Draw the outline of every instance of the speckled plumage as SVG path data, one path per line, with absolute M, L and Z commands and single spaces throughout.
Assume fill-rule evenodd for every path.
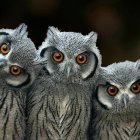
M 1 48 L 3 44 L 7 44 L 9 51 L 7 54 L 3 54 L 1 50 L 0 53 L 0 140 L 24 140 L 25 136 L 26 124 L 25 120 L 26 96 L 26 88 L 33 82 L 35 73 L 33 69 L 32 65 L 34 62 L 34 58 L 35 60 L 37 55 L 36 53 L 36 49 L 33 43 L 27 36 L 27 27 L 25 24 L 21 24 L 20 26 L 15 29 L 1 29 L 0 32 L 0 46 Z M 11 67 L 13 66 L 17 66 L 21 68 L 21 72 L 17 75 L 13 75 L 11 72 Z
M 46 65 L 45 63 L 43 66 L 42 72 L 33 85 L 30 93 L 28 99 L 28 132 L 27 136 L 28 140 L 87 140 L 87 131 L 89 123 L 90 118 L 91 102 L 91 83 L 96 79 L 95 72 L 101 63 L 101 57 L 96 45 L 97 34 L 93 32 L 85 36 L 79 33 L 69 32 L 61 32 L 57 29 L 53 27 L 50 27 L 47 33 L 47 38 L 39 49 L 39 54 L 41 57 L 42 62 L 48 61 Z M 64 55 L 64 60 L 60 63 L 55 63 L 52 59 L 52 54 L 54 50 L 60 50 Z M 75 60 L 75 57 L 79 54 L 85 52 L 89 60 L 83 65 L 78 65 Z M 95 78 L 94 80 L 91 78 Z
M 139 83 L 140 77 L 140 63 L 139 61 L 135 62 L 126 61 L 124 62 L 116 63 L 112 64 L 107 67 L 103 68 L 103 66 L 100 70 L 99 86 L 98 87 L 94 95 L 95 95 L 93 101 L 93 110 L 92 125 L 92 129 L 90 129 L 92 137 L 91 139 L 94 140 L 139 140 L 140 138 L 140 107 L 139 109 L 140 103 L 140 92 L 136 94 L 134 94 L 131 90 L 131 86 L 135 83 Z M 110 96 L 107 92 L 107 88 L 111 85 L 115 86 L 118 88 L 118 92 L 116 96 Z

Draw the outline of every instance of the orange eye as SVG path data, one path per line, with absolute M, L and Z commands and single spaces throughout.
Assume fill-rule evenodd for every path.
M 140 83 L 135 83 L 131 85 L 130 89 L 133 93 L 137 94 L 140 93 Z
M 0 47 L 0 52 L 5 55 L 9 53 L 10 49 L 8 45 L 6 44 L 2 44 Z
M 18 66 L 14 65 L 10 67 L 10 73 L 13 75 L 17 76 L 21 74 L 21 68 Z
M 57 50 L 58 51 L 54 51 L 52 54 L 52 57 L 54 61 L 59 63 L 63 61 L 64 57 L 63 53 Z
M 118 91 L 118 88 L 115 86 L 112 85 L 107 88 L 107 92 L 110 96 L 114 96 L 117 95 Z
M 79 64 L 85 64 L 87 61 L 87 56 L 83 53 L 79 54 L 76 58 L 76 62 Z

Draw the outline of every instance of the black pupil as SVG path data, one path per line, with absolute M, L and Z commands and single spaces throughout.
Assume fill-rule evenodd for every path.
M 7 51 L 7 46 L 5 44 L 2 49 L 5 51 Z
M 139 89 L 138 85 L 133 85 L 133 90 L 137 91 Z
M 14 67 L 13 70 L 14 72 L 18 72 L 18 68 L 16 67 Z
M 110 92 L 112 93 L 116 93 L 116 88 L 112 87 L 110 87 Z
M 55 57 L 56 59 L 60 59 L 61 58 L 61 54 L 59 53 L 55 53 Z
M 82 55 L 80 55 L 79 58 L 80 61 L 84 61 L 84 56 Z

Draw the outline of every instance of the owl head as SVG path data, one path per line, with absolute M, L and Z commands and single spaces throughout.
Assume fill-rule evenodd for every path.
M 32 82 L 35 76 L 35 71 L 33 67 L 34 60 L 36 59 L 37 55 L 36 49 L 34 44 L 33 43 L 27 36 L 27 27 L 25 24 L 21 24 L 20 26 L 15 29 L 11 30 L 7 29 L 4 29 L 0 30 L 0 80 L 0 85 L 3 86 L 20 87 L 26 86 L 27 85 Z
M 43 61 L 47 60 L 47 64 L 45 65 L 44 66 L 50 75 L 56 75 L 57 79 L 59 79 L 59 77 L 63 75 L 63 78 L 66 78 L 75 77 L 75 79 L 79 78 L 83 80 L 84 80 L 94 75 L 95 72 L 98 66 L 101 65 L 101 57 L 99 51 L 96 46 L 97 35 L 94 31 L 85 36 L 80 33 L 68 32 L 60 32 L 57 28 L 51 27 L 50 26 L 47 33 L 47 37 L 45 40 L 39 48 L 39 53 L 42 60 Z
M 102 67 L 100 71 L 101 74 L 100 77 L 99 83 L 96 94 L 98 102 L 99 103 L 102 110 L 111 112 L 112 113 L 124 113 L 128 112 L 133 114 L 133 112 L 135 112 L 140 113 L 140 108 L 139 110 L 140 102 L 140 61 L 135 62 L 125 61 L 126 62 L 115 63 L 108 66 L 104 68 Z

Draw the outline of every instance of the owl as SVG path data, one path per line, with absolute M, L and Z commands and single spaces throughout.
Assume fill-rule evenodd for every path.
M 89 123 L 90 118 L 91 106 L 91 98 L 92 90 L 89 89 L 93 87 L 92 86 L 91 82 L 96 81 L 95 75 L 96 71 L 101 64 L 101 56 L 96 46 L 97 35 L 94 31 L 85 36 L 80 33 L 70 32 L 61 32 L 56 28 L 50 26 L 47 33 L 47 37 L 40 47 L 39 46 L 38 54 L 42 63 L 42 71 L 36 80 L 31 88 L 31 92 L 27 95 L 29 95 L 27 103 L 28 112 L 27 131 L 27 139 L 30 140 L 87 140 L 87 131 Z
M 140 61 L 133 62 L 129 61 L 124 61 L 126 62 L 115 63 L 110 65 L 106 67 L 102 67 L 100 70 L 100 77 L 98 82 L 98 86 L 94 95 L 93 103 L 94 113 L 93 111 L 92 122 L 92 132 L 93 136 L 92 139 L 95 140 L 139 140 L 140 138 L 140 84 Z
M 26 119 L 25 115 L 26 101 L 26 89 L 30 86 L 34 79 L 35 75 L 35 71 L 33 67 L 34 60 L 36 60 L 37 52 L 35 47 L 33 43 L 27 36 L 27 27 L 25 24 L 21 24 L 20 26 L 13 30 L 8 29 L 4 29 L 0 30 L 0 140 L 24 140 L 25 136 L 26 125 L 25 124 Z

